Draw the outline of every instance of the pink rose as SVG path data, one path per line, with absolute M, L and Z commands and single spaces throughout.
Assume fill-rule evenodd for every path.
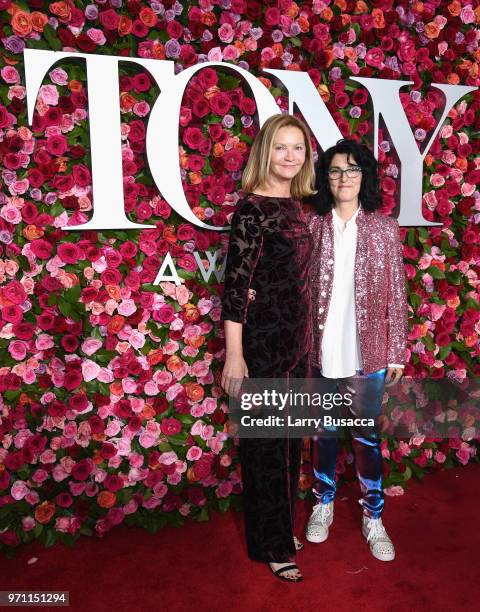
M 13 359 L 17 361 L 21 361 L 25 359 L 27 352 L 28 346 L 26 342 L 19 340 L 14 340 L 9 343 L 8 350 Z
M 27 486 L 24 481 L 19 480 L 14 483 L 11 488 L 11 495 L 14 499 L 18 501 L 23 499 L 29 492 L 29 488 Z

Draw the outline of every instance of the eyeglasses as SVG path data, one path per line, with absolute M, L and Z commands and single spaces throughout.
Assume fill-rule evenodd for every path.
M 351 166 L 343 170 L 337 167 L 329 168 L 327 171 L 329 178 L 333 180 L 339 180 L 341 176 L 345 173 L 348 178 L 353 179 L 357 178 L 361 175 L 362 171 L 361 167 L 357 166 Z

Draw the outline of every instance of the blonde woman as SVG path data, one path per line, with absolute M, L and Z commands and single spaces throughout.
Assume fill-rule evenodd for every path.
M 277 115 L 267 120 L 255 139 L 242 180 L 242 187 L 246 195 L 238 204 L 232 223 L 226 270 L 222 317 L 225 322 L 226 360 L 222 376 L 222 385 L 228 394 L 235 396 L 244 377 L 267 378 L 305 377 L 311 338 L 309 267 L 313 244 L 299 200 L 314 193 L 314 173 L 310 137 L 307 127 L 293 116 Z M 298 482 L 301 456 L 301 439 L 261 439 L 241 438 L 239 451 L 242 470 L 247 546 L 249 557 L 254 560 L 268 562 L 275 576 L 297 583 L 303 577 L 294 561 L 295 552 L 304 546 L 293 536 L 294 518 L 294 504 Z M 255 297 L 249 300 L 249 290 Z

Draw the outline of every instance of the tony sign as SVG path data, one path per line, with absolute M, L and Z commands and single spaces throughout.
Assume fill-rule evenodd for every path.
M 31 125 L 38 92 L 45 75 L 53 65 L 61 60 L 84 58 L 86 62 L 88 88 L 93 197 L 93 215 L 88 222 L 80 226 L 64 226 L 64 230 L 139 229 L 156 227 L 132 222 L 125 215 L 123 201 L 118 62 L 132 62 L 146 69 L 161 91 L 151 111 L 146 136 L 146 152 L 153 178 L 162 196 L 176 212 L 193 225 L 210 230 L 226 230 L 205 224 L 194 215 L 186 199 L 182 185 L 178 152 L 180 107 L 185 88 L 194 74 L 205 67 L 228 69 L 244 79 L 251 89 L 257 105 L 260 125 L 269 117 L 281 111 L 269 91 L 256 77 L 238 66 L 221 62 L 206 62 L 190 67 L 175 76 L 174 63 L 170 61 L 29 49 L 24 49 L 28 118 Z M 352 77 L 351 81 L 357 82 L 368 90 L 373 104 L 375 141 L 372 149 L 378 152 L 378 128 L 381 115 L 389 133 L 401 163 L 399 225 L 404 226 L 430 226 L 435 224 L 424 219 L 422 215 L 422 193 L 423 161 L 451 108 L 464 96 L 478 88 L 470 86 L 431 84 L 445 95 L 445 105 L 441 118 L 421 154 L 399 98 L 400 88 L 413 83 L 407 81 Z M 283 70 L 264 69 L 264 72 L 280 80 L 288 91 L 290 113 L 296 104 L 322 149 L 332 146 L 343 136 L 307 73 Z M 161 269 L 155 282 L 173 278 L 161 275 Z M 166 257 L 162 268 L 171 267 L 172 261 Z

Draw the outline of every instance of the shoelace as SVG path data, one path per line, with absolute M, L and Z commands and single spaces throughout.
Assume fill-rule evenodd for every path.
M 368 531 L 367 542 L 373 540 L 386 539 L 387 537 L 386 531 L 382 523 L 378 520 L 371 520 L 367 525 Z
M 318 508 L 316 512 L 315 520 L 316 522 L 319 518 L 321 524 L 325 523 L 328 518 L 330 514 L 330 508 L 328 504 L 320 504 L 320 508 Z

